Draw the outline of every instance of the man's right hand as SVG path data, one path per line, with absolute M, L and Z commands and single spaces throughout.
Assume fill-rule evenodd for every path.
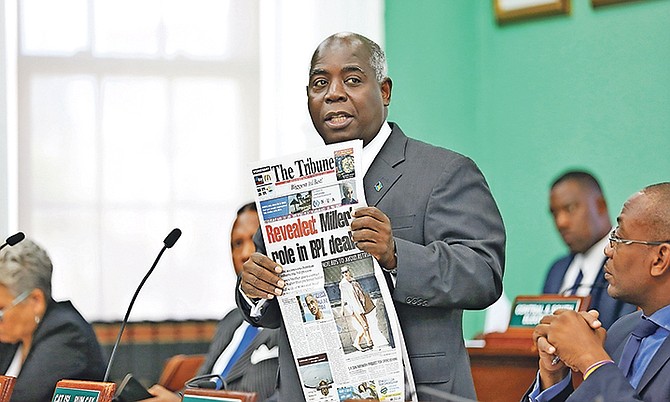
M 156 384 L 151 387 L 147 391 L 155 397 L 149 398 L 140 402 L 177 402 L 181 401 L 181 397 L 177 394 L 167 389 L 160 385 Z
M 281 266 L 263 254 L 257 253 L 253 253 L 249 259 L 244 263 L 241 275 L 241 282 L 240 286 L 245 295 L 252 299 L 271 299 L 282 294 L 285 283 L 279 276 L 283 270 Z

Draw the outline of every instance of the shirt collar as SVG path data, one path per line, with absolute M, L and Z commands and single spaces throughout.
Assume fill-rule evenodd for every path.
M 379 131 L 375 137 L 363 148 L 363 156 L 362 160 L 363 168 L 363 175 L 365 175 L 369 169 L 372 163 L 391 134 L 392 130 L 390 126 L 387 121 L 384 121 Z
M 670 304 L 654 312 L 651 316 L 647 317 L 643 314 L 643 316 L 669 331 L 670 331 Z

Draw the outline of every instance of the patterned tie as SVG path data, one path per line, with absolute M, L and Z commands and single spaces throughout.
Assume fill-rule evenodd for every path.
M 580 267 L 580 269 L 578 275 L 574 283 L 570 289 L 569 287 L 570 293 L 571 295 L 576 294 L 580 286 L 583 279 L 583 272 Z
M 241 341 L 237 348 L 231 357 L 225 368 L 221 374 L 221 376 L 225 379 L 227 375 L 230 371 L 236 362 L 249 346 L 258 332 L 259 328 L 249 325 L 246 329 L 243 336 Z
M 657 324 L 645 318 L 641 318 L 632 332 L 632 333 L 624 347 L 621 359 L 618 365 L 628 379 L 633 374 L 632 372 L 633 362 L 639 349 L 642 339 L 654 334 L 659 327 Z

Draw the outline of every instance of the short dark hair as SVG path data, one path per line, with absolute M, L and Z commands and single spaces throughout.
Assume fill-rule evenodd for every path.
M 310 64 L 310 75 L 316 59 L 319 55 L 322 48 L 326 45 L 336 40 L 345 40 L 350 42 L 358 41 L 365 45 L 370 52 L 370 57 L 369 62 L 371 67 L 375 73 L 375 80 L 381 84 L 387 77 L 387 65 L 386 56 L 384 52 L 378 44 L 370 39 L 360 34 L 351 32 L 340 32 L 330 36 L 323 41 L 321 43 L 313 53 Z
M 670 181 L 650 185 L 641 190 L 641 193 L 645 195 L 648 201 L 648 207 L 646 219 L 650 231 L 649 235 L 652 236 L 654 241 L 663 241 L 670 240 Z
M 582 170 L 570 170 L 565 172 L 555 179 L 551 186 L 551 189 L 554 189 L 557 185 L 567 181 L 575 181 L 584 187 L 589 189 L 601 195 L 602 195 L 602 189 L 598 180 L 594 176 L 594 175 L 586 171 Z
M 257 210 L 255 202 L 249 202 L 240 207 L 237 211 L 236 216 L 238 216 L 245 212 L 250 211 L 257 212 Z

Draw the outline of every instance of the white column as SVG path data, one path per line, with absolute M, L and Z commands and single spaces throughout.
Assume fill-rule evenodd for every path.
M 16 85 L 17 79 L 17 7 L 16 0 L 4 0 L 0 5 L 0 239 L 17 231 L 18 206 L 17 165 L 18 158 L 17 151 L 17 89 Z

